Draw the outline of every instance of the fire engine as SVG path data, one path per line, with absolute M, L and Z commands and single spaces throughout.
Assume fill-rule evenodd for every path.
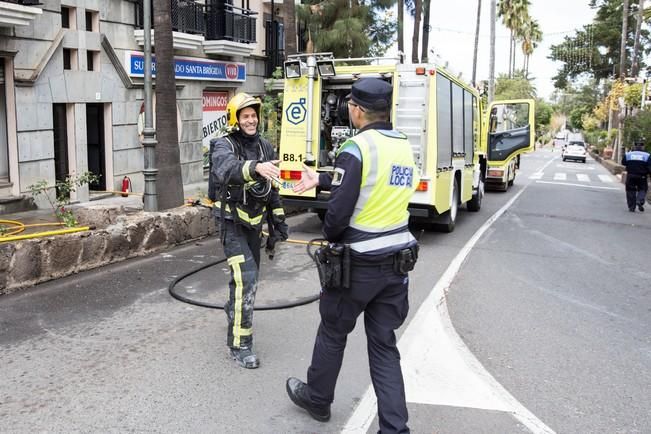
M 393 85 L 392 125 L 408 137 L 420 175 L 420 182 L 409 205 L 410 218 L 428 222 L 447 232 L 454 230 L 459 209 L 464 204 L 469 211 L 479 211 L 482 202 L 489 164 L 504 164 L 519 154 L 534 149 L 534 102 L 530 100 L 497 101 L 490 104 L 483 120 L 482 102 L 478 90 L 466 84 L 442 67 L 426 64 L 403 64 L 383 58 L 335 59 L 328 53 L 291 56 L 285 63 L 283 106 L 279 152 L 281 175 L 280 193 L 285 205 L 308 208 L 323 217 L 327 209 L 328 192 L 315 189 L 297 195 L 291 189 L 300 180 L 304 164 L 315 167 L 317 171 L 332 171 L 337 150 L 355 131 L 349 120 L 346 98 L 354 81 L 362 77 L 377 77 Z

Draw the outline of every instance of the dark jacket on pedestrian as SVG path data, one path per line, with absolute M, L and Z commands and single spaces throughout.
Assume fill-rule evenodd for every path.
M 627 175 L 632 176 L 643 177 L 648 176 L 651 172 L 651 160 L 650 155 L 648 152 L 641 150 L 633 150 L 625 153 L 622 159 L 622 165 L 626 166 Z
M 209 196 L 215 202 L 214 206 L 218 218 L 224 218 L 254 229 L 259 229 L 265 221 L 265 214 L 268 210 L 275 220 L 284 220 L 284 214 L 278 190 L 274 188 L 262 177 L 255 172 L 256 163 L 275 160 L 275 152 L 271 143 L 257 135 L 247 136 L 238 130 L 224 137 L 211 140 L 210 146 L 211 160 L 211 167 L 209 187 Z

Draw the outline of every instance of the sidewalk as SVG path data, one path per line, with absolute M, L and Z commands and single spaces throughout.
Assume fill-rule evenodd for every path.
M 127 197 L 123 197 L 119 194 L 103 193 L 92 194 L 91 200 L 83 203 L 72 204 L 68 207 L 73 210 L 103 207 L 110 208 L 114 208 L 118 213 L 128 215 L 137 213 L 143 210 L 143 199 L 141 195 L 131 195 Z M 48 230 L 48 226 L 36 227 L 27 227 L 20 234 L 27 234 L 40 232 L 57 228 L 54 225 L 57 221 L 51 209 L 42 208 L 39 209 L 8 214 L 0 214 L 0 221 L 3 220 L 19 222 L 26 225 L 39 224 L 41 225 L 49 223 L 54 224 Z M 192 184 L 184 185 L 184 199 L 200 199 L 207 196 L 207 179 L 206 181 Z
M 60 233 L 67 229 L 57 222 L 51 209 L 42 209 L 0 216 L 8 236 L 3 243 L 0 237 L 0 294 L 11 292 L 43 282 L 131 258 L 150 254 L 188 241 L 206 237 L 215 233 L 214 220 L 209 209 L 195 206 L 181 206 L 160 212 L 143 212 L 142 196 L 123 197 L 118 194 L 79 204 L 70 205 L 79 223 L 72 233 Z M 201 199 L 207 190 L 207 182 L 184 186 L 184 199 Z M 15 238 L 32 234 L 40 234 L 35 237 L 24 239 Z M 39 226 L 21 227 L 34 224 Z

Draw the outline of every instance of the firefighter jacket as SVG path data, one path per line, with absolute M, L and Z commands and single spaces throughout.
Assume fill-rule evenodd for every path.
M 342 145 L 337 154 L 334 171 L 331 177 L 324 174 L 320 175 L 319 183 L 322 188 L 330 188 L 331 195 L 324 221 L 324 235 L 330 242 L 342 242 L 350 244 L 353 256 L 358 257 L 386 257 L 399 250 L 417 244 L 408 229 L 408 204 L 419 182 L 418 170 L 413 158 L 412 149 L 405 135 L 392 129 L 391 124 L 386 122 L 379 122 L 369 125 Z
M 627 174 L 635 176 L 641 176 L 643 177 L 649 175 L 651 172 L 651 162 L 650 153 L 643 151 L 629 151 L 631 152 L 626 152 L 622 160 L 622 165 L 626 166 Z
M 214 204 L 218 217 L 230 220 L 249 228 L 260 229 L 265 220 L 265 214 L 269 211 L 274 226 L 285 221 L 285 216 L 277 189 L 272 186 L 262 177 L 255 172 L 255 164 L 275 159 L 275 153 L 272 145 L 257 134 L 253 136 L 247 136 L 239 130 L 224 137 L 211 140 L 210 146 L 211 162 L 211 169 L 209 183 L 209 193 Z

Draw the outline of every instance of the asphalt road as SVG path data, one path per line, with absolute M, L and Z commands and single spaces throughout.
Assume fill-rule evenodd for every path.
M 544 432 L 535 427 L 545 426 L 557 432 L 650 432 L 651 422 L 648 415 L 651 368 L 649 297 L 651 274 L 645 264 L 651 232 L 651 213 L 627 213 L 621 184 L 604 182 L 595 175 L 608 173 L 591 160 L 586 165 L 550 161 L 558 155 L 542 151 L 522 158 L 522 169 L 508 193 L 488 193 L 480 213 L 461 212 L 455 233 L 441 234 L 422 228 L 420 261 L 410 280 L 410 316 L 400 332 L 412 432 L 461 433 Z M 360 430 L 351 430 L 351 420 L 360 415 L 370 385 L 362 324 L 350 337 L 329 424 L 317 423 L 292 405 L 283 388 L 287 376 L 305 378 L 318 321 L 317 304 L 255 314 L 255 346 L 263 362 L 258 370 L 245 371 L 229 360 L 225 345 L 226 323 L 224 313 L 181 303 L 168 296 L 167 286 L 175 277 L 222 257 L 219 243 L 212 238 L 150 257 L 130 261 L 48 283 L 0 300 L 0 431 L 5 432 L 145 432 L 296 433 L 373 432 L 378 428 L 372 412 L 362 415 L 372 422 Z M 272 262 L 263 261 L 257 304 L 282 303 L 318 293 L 316 273 L 301 244 L 285 244 Z M 179 285 L 184 294 L 216 303 L 224 300 L 228 269 L 222 263 L 185 279 Z M 485 230 L 453 276 L 445 299 L 434 297 L 437 283 L 480 227 Z M 319 219 L 311 215 L 290 218 L 292 238 L 307 240 L 319 236 Z M 571 167 L 578 167 L 591 178 L 578 182 Z M 483 225 L 500 209 L 505 212 L 489 227 Z M 561 169 L 567 180 L 553 180 Z M 508 210 L 501 208 L 519 194 Z
M 488 371 L 526 407 L 557 433 L 651 433 L 651 274 L 649 264 L 651 236 L 651 211 L 630 213 L 627 209 L 622 185 L 607 181 L 611 177 L 599 164 L 590 159 L 587 164 L 553 161 L 541 173 L 533 168 L 544 166 L 554 154 L 539 152 L 524 159 L 525 169 L 517 188 L 527 185 L 527 189 L 474 248 L 448 295 L 448 307 L 456 330 Z

